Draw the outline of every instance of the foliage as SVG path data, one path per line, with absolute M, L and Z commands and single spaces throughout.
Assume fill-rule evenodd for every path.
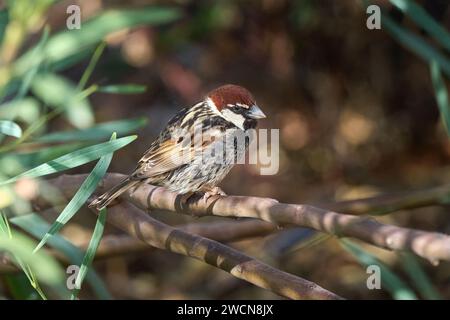
M 46 294 L 38 283 L 42 282 L 61 297 L 67 298 L 64 273 L 58 263 L 44 251 L 38 249 L 48 242 L 50 246 L 68 255 L 72 263 L 82 266 L 76 282 L 81 285 L 86 274 L 98 298 L 110 298 L 110 295 L 93 269 L 91 264 L 101 237 L 106 213 L 101 213 L 85 256 L 71 243 L 55 233 L 76 214 L 92 194 L 108 168 L 114 152 L 124 147 L 134 140 L 137 136 L 124 136 L 141 128 L 146 122 L 144 118 L 96 123 L 94 108 L 90 101 L 91 95 L 97 92 L 112 94 L 137 94 L 146 91 L 145 86 L 136 84 L 88 84 L 106 46 L 104 38 L 113 32 L 145 25 L 159 25 L 176 20 L 181 14 L 174 8 L 151 6 L 136 10 L 107 10 L 85 21 L 82 29 L 73 31 L 63 29 L 53 33 L 44 22 L 54 0 L 19 0 L 7 2 L 5 7 L 0 12 L 0 115 L 0 205 L 6 214 L 0 216 L 0 250 L 11 254 L 11 262 L 18 265 L 41 298 L 46 299 Z M 27 201 L 15 195 L 14 186 L 25 178 L 31 179 L 77 167 L 96 159 L 100 159 L 76 194 L 50 228 L 44 220 L 32 215 L 13 216 L 31 208 Z M 94 52 L 91 59 L 77 85 L 62 72 L 75 64 L 83 63 L 87 52 Z M 51 122 L 62 116 L 75 129 L 49 133 Z M 37 246 L 29 238 L 10 228 L 7 216 L 12 216 L 11 222 L 38 238 L 42 238 Z M 8 277 L 10 286 L 19 294 L 24 283 L 16 278 Z M 41 34 L 36 43 L 28 46 L 35 31 Z M 32 151 L 23 151 L 32 145 Z M 101 142 L 110 137 L 111 141 Z

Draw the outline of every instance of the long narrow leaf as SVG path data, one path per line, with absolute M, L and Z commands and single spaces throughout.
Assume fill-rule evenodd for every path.
M 22 178 L 33 178 L 59 172 L 85 164 L 97 159 L 105 155 L 113 152 L 121 148 L 130 143 L 138 137 L 136 136 L 128 136 L 112 141 L 102 143 L 87 147 L 67 154 L 47 162 L 25 172 L 3 182 L 0 182 L 0 185 L 4 185 L 18 180 Z
M 10 219 L 10 222 L 37 238 L 42 238 L 50 227 L 50 225 L 37 214 L 32 213 L 32 214 L 23 215 Z M 48 240 L 48 245 L 64 254 L 73 265 L 81 265 L 84 255 L 83 251 L 61 236 L 56 234 Z M 93 268 L 90 268 L 87 274 L 86 279 L 99 299 L 105 300 L 106 299 L 112 299 L 112 297 L 102 280 Z
M 62 228 L 78 211 L 82 207 L 98 186 L 98 184 L 105 174 L 108 167 L 112 159 L 113 153 L 109 153 L 103 156 L 102 156 L 94 168 L 82 184 L 76 193 L 58 217 L 49 230 L 38 244 L 34 251 L 38 251 L 46 243 L 48 239 Z M 112 134 L 111 141 L 116 140 L 116 133 Z
M 20 100 L 25 97 L 29 89 L 33 79 L 37 73 L 41 65 L 43 59 L 42 52 L 48 39 L 49 33 L 49 26 L 45 26 L 43 34 L 40 40 L 36 46 L 33 50 L 31 54 L 34 59 L 36 55 L 38 60 L 36 61 L 31 69 L 26 72 L 22 80 L 21 85 L 17 94 L 14 100 Z
M 6 217 L 3 213 L 0 212 L 0 234 L 2 234 L 7 237 L 12 238 L 12 235 L 11 230 L 9 226 L 8 221 Z
M 86 146 L 86 144 L 73 142 L 49 147 L 43 147 L 37 150 L 30 152 L 13 152 L 9 153 L 5 156 L 0 157 L 0 166 L 2 172 L 7 175 L 11 176 L 19 174 L 19 173 L 48 161 L 79 149 Z M 27 145 L 23 144 L 24 148 Z
M 15 263 L 21 268 L 31 286 L 39 295 L 43 300 L 47 300 L 47 298 L 40 286 L 37 278 L 29 265 L 25 264 L 20 256 L 13 252 L 10 252 L 13 258 Z M 2 213 L 0 211 L 0 236 L 6 237 L 12 240 L 13 238 L 13 234 L 9 225 L 7 217 Z
M 106 42 L 102 42 L 96 49 L 90 61 L 81 78 L 78 84 L 77 89 L 79 91 L 83 90 L 87 83 L 91 75 L 103 52 L 105 47 L 106 47 Z
M 431 46 L 424 40 L 418 36 L 408 31 L 401 27 L 385 14 L 383 14 L 381 20 L 383 25 L 399 42 L 424 59 L 428 62 L 435 61 L 439 64 L 443 71 L 450 77 L 450 61 L 440 52 Z
M 18 138 L 20 138 L 22 134 L 22 131 L 19 125 L 18 125 L 14 122 L 7 120 L 0 120 L 0 134 L 3 134 L 11 136 Z
M 103 232 L 106 219 L 107 211 L 106 209 L 102 209 L 99 214 L 94 230 L 93 234 L 88 247 L 78 274 L 75 283 L 76 288 L 71 296 L 72 300 L 76 298 L 86 275 L 93 261 L 101 239 Z
M 23 122 L 30 124 L 37 120 L 39 117 L 40 110 L 40 106 L 39 102 L 35 99 L 30 97 L 25 98 L 20 100 L 10 101 L 0 105 L 0 119 L 7 120 L 11 120 L 18 119 Z
M 19 267 L 21 267 L 25 270 L 24 265 L 29 265 L 30 269 L 34 271 L 38 278 L 50 285 L 57 285 L 64 278 L 64 274 L 55 259 L 44 253 L 40 253 L 35 255 L 32 253 L 35 243 L 26 236 L 16 232 L 10 237 L 4 234 L 0 234 L 0 250 L 10 252 L 15 257 Z M 29 275 L 29 269 L 27 271 L 28 275 Z
M 127 134 L 132 132 L 145 125 L 147 122 L 145 118 L 137 118 L 135 119 L 131 119 L 116 121 L 101 123 L 90 128 L 78 130 L 55 132 L 39 137 L 34 141 L 47 143 L 50 142 L 59 142 L 86 141 L 106 139 L 110 136 L 112 132 L 116 132 L 119 136 Z
M 103 86 L 98 88 L 98 92 L 106 93 L 121 94 L 133 94 L 142 93 L 146 91 L 146 86 L 133 84 L 125 84 L 121 85 L 113 85 Z
M 3 43 L 3 39 L 5 32 L 7 26 L 9 22 L 9 16 L 8 11 L 6 8 L 2 8 L 1 10 L 0 8 L 0 43 Z
M 411 280 L 415 285 L 424 298 L 432 300 L 436 300 L 443 299 L 439 293 L 434 287 L 431 281 L 428 276 L 423 269 L 417 257 L 410 253 L 405 253 L 401 254 L 401 259 L 404 270 L 407 272 Z
M 430 71 L 436 99 L 443 123 L 449 137 L 450 137 L 450 107 L 448 94 L 446 86 L 443 78 L 441 74 L 439 66 L 435 61 L 430 62 Z
M 402 300 L 406 300 L 417 299 L 417 297 L 413 291 L 387 266 L 374 256 L 363 249 L 355 243 L 344 238 L 341 242 L 342 246 L 357 259 L 360 264 L 364 266 L 375 265 L 379 267 L 381 272 L 381 282 L 383 286 L 395 299 Z
M 107 35 L 113 32 L 145 24 L 154 25 L 170 22 L 176 19 L 180 16 L 180 11 L 174 8 L 150 6 L 134 10 L 108 10 L 88 21 L 84 22 L 81 30 L 65 30 L 51 37 L 48 42 L 43 53 L 48 63 L 54 63 L 71 56 L 99 42 Z M 16 76 L 20 76 L 32 67 L 36 60 L 31 58 L 31 54 L 26 52 L 17 62 L 14 66 L 14 72 Z
M 431 36 L 437 41 L 443 45 L 447 50 L 450 50 L 450 34 L 434 19 L 420 6 L 415 3 L 417 2 L 410 0 L 390 0 L 390 2 L 407 15 L 424 29 Z
M 88 100 L 77 90 L 76 85 L 67 79 L 59 75 L 51 73 L 40 73 L 34 77 L 31 85 L 32 93 L 48 105 L 64 113 L 70 123 L 79 129 L 88 127 L 94 124 L 94 114 L 91 106 Z

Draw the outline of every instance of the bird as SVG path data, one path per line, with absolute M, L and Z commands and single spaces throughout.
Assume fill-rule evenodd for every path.
M 134 171 L 122 181 L 90 203 L 89 207 L 101 210 L 106 207 L 115 199 L 125 192 L 142 184 L 148 184 L 164 187 L 169 190 L 184 195 L 191 195 L 198 192 L 202 192 L 206 199 L 214 195 L 225 195 L 218 185 L 229 172 L 237 161 L 244 156 L 252 137 L 245 138 L 244 144 L 234 137 L 245 135 L 256 128 L 258 120 L 267 117 L 256 103 L 250 91 L 240 85 L 226 84 L 212 90 L 205 95 L 202 101 L 181 110 L 172 117 L 139 161 Z

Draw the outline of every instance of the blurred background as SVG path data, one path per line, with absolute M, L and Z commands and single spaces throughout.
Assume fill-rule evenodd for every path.
M 105 46 L 84 88 L 94 85 L 110 89 L 94 90 L 63 113 L 48 118 L 21 143 L 0 153 L 1 176 L 5 178 L 90 143 L 84 141 L 33 143 L 34 138 L 56 132 L 85 129 L 99 123 L 138 118 L 130 132 L 139 136 L 135 142 L 115 153 L 108 171 L 128 173 L 172 115 L 182 108 L 199 101 L 208 90 L 226 83 L 240 84 L 250 90 L 267 116 L 259 127 L 280 129 L 280 169 L 276 175 L 261 176 L 257 165 L 237 165 L 220 186 L 227 194 L 272 197 L 282 202 L 319 204 L 434 187 L 446 184 L 450 176 L 450 141 L 440 116 L 430 69 L 431 61 L 395 36 L 395 28 L 413 34 L 443 57 L 441 81 L 449 75 L 448 42 L 442 44 L 431 36 L 429 31 L 389 1 L 375 1 L 392 24 L 376 31 L 366 28 L 367 13 L 364 1 L 301 0 L 223 1 L 149 1 L 141 0 L 119 1 L 93 0 L 47 1 L 31 6 L 25 1 L 0 2 L 0 15 L 5 15 L 7 6 L 16 8 L 0 27 L 2 44 L 0 71 L 1 100 L 0 119 L 13 119 L 25 130 L 63 104 L 76 89 L 100 41 L 105 40 Z M 379 290 L 368 290 L 366 286 L 367 273 L 360 256 L 355 256 L 334 237 L 291 251 L 312 233 L 298 229 L 294 234 L 285 232 L 230 244 L 287 272 L 301 276 L 346 298 L 363 299 L 424 298 L 450 298 L 450 266 L 447 261 L 433 267 L 429 262 L 375 248 L 355 241 L 364 254 L 381 260 L 398 281 Z M 255 287 L 201 262 L 166 252 L 150 249 L 97 259 L 93 265 L 111 296 L 118 299 L 244 299 L 279 298 L 269 292 Z M 376 219 L 396 225 L 450 234 L 448 206 L 441 205 L 397 212 Z M 0 191 L 0 207 L 9 217 L 30 212 L 36 185 L 29 181 L 21 181 Z M 96 218 L 84 208 L 59 233 L 75 244 L 86 243 L 90 239 Z M 0 296 L 7 298 L 38 298 L 22 273 L 0 272 Z M 450 12 L 448 0 L 415 1 L 448 33 L 450 26 Z M 72 4 L 81 7 L 81 30 L 66 29 L 67 7 Z M 191 218 L 165 212 L 153 212 L 156 217 L 172 224 L 187 223 Z M 113 14 L 102 19 L 109 9 L 120 13 L 131 9 L 136 14 L 127 20 Z M 80 292 L 80 299 L 100 298 L 92 288 L 87 287 Z M 72 173 L 89 172 L 94 165 L 88 164 L 68 171 Z M 149 20 L 155 5 L 166 9 Z M 0 147 L 9 146 L 16 138 L 4 137 Z M 104 234 L 122 234 L 108 224 Z M 43 216 L 51 224 L 59 211 Z M 416 274 L 404 266 L 409 263 L 417 267 Z M 39 52 L 39 43 L 44 43 L 49 49 Z M 111 28 L 110 21 L 121 25 Z M 20 94 L 25 81 L 30 82 Z M 99 140 L 107 141 L 109 133 Z M 97 24 L 84 24 L 91 19 Z

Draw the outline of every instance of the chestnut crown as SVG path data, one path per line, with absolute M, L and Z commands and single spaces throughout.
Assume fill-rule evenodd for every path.
M 214 104 L 219 111 L 222 111 L 224 108 L 232 106 L 241 106 L 245 108 L 248 108 L 256 104 L 255 100 L 250 92 L 246 89 L 240 86 L 231 84 L 227 84 L 217 88 L 211 91 L 206 96 L 211 99 Z
M 240 86 L 228 84 L 211 91 L 207 95 L 207 100 L 213 104 L 211 107 L 216 109 L 224 119 L 232 123 L 239 128 L 243 130 L 256 127 L 256 120 L 267 117 L 256 104 L 255 100 L 250 92 L 246 89 Z

